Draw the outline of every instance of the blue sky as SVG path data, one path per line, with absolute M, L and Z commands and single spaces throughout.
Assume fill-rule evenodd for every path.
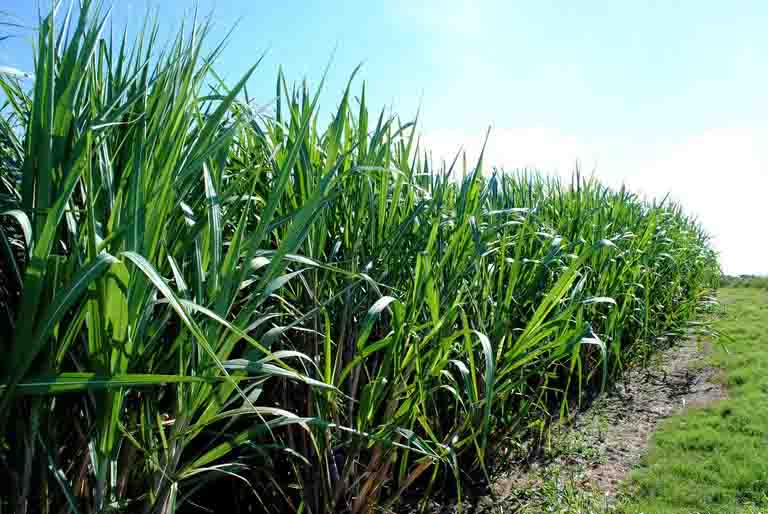
M 735 273 L 768 272 L 768 240 L 765 236 L 768 200 L 768 1 L 721 1 L 634 2 L 588 1 L 577 2 L 445 1 L 337 1 L 273 2 L 250 0 L 197 0 L 199 13 L 214 12 L 214 35 L 221 38 L 239 20 L 218 70 L 233 82 L 264 52 L 268 53 L 250 88 L 268 104 L 279 64 L 291 79 L 316 83 L 336 47 L 323 103 L 333 106 L 356 64 L 363 63 L 360 78 L 367 82 L 367 94 L 373 106 L 389 106 L 408 119 L 422 106 L 421 133 L 437 157 L 448 156 L 463 145 L 470 154 L 476 154 L 488 125 L 492 127 L 488 156 L 491 163 L 506 167 L 535 166 L 552 173 L 569 174 L 576 161 L 611 184 L 625 183 L 650 195 L 670 193 L 698 216 L 715 237 L 726 271 Z M 157 8 L 168 34 L 196 4 L 191 0 L 120 0 L 112 14 L 115 26 L 137 27 L 148 5 Z M 0 43 L 0 65 L 30 68 L 29 37 Z M 2 8 L 30 26 L 36 21 L 36 0 L 5 0 Z

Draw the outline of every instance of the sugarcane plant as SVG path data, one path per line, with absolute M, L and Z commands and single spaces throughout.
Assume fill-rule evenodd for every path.
M 198 508 L 309 512 L 366 512 L 395 504 L 406 493 L 427 497 L 439 487 L 460 493 L 467 478 L 491 474 L 498 444 L 510 437 L 531 437 L 532 428 L 571 415 L 586 391 L 600 390 L 655 349 L 690 332 L 701 305 L 720 272 L 705 230 L 674 203 L 644 199 L 575 173 L 571 183 L 529 172 L 507 172 L 464 159 L 434 163 L 420 144 L 416 120 L 405 122 L 383 110 L 370 118 L 364 84 L 356 97 L 354 72 L 328 124 L 321 124 L 318 103 L 323 84 L 291 86 L 279 72 L 274 99 L 252 99 L 246 87 L 259 61 L 234 85 L 226 85 L 214 71 L 224 43 L 209 46 L 210 23 L 194 19 L 165 46 L 158 44 L 158 23 L 149 19 L 134 38 L 105 30 L 109 12 L 99 0 L 82 0 L 77 11 L 54 11 L 39 22 L 33 78 L 0 74 L 4 103 L 0 120 L 0 312 L 3 352 L 0 417 L 3 508 L 18 512 L 187 512 Z

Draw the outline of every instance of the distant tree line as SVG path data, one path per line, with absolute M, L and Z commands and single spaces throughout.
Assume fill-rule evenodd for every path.
M 768 276 L 753 275 L 747 274 L 741 275 L 722 275 L 720 282 L 721 287 L 734 287 L 757 288 L 768 289 Z

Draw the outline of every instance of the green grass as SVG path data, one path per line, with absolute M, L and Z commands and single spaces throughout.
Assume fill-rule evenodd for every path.
M 625 506 L 626 512 L 655 514 L 756 512 L 768 508 L 768 293 L 764 289 L 721 289 L 722 317 L 717 323 L 717 329 L 733 338 L 728 344 L 729 353 L 717 350 L 711 358 L 712 364 L 723 369 L 729 398 L 710 406 L 690 409 L 667 420 L 653 438 L 652 447 L 641 468 L 633 474 L 629 489 L 634 495 L 633 501 Z

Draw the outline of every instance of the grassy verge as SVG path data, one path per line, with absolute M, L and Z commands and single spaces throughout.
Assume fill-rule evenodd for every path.
M 723 369 L 729 398 L 714 405 L 688 410 L 683 414 L 670 418 L 655 435 L 652 447 L 641 468 L 633 476 L 629 484 L 634 500 L 625 507 L 625 512 L 664 513 L 700 512 L 719 513 L 758 512 L 768 506 L 768 372 L 768 293 L 758 289 L 723 289 L 720 294 L 724 312 L 718 328 L 735 339 L 728 345 L 729 353 L 718 351 L 711 358 L 712 364 Z

